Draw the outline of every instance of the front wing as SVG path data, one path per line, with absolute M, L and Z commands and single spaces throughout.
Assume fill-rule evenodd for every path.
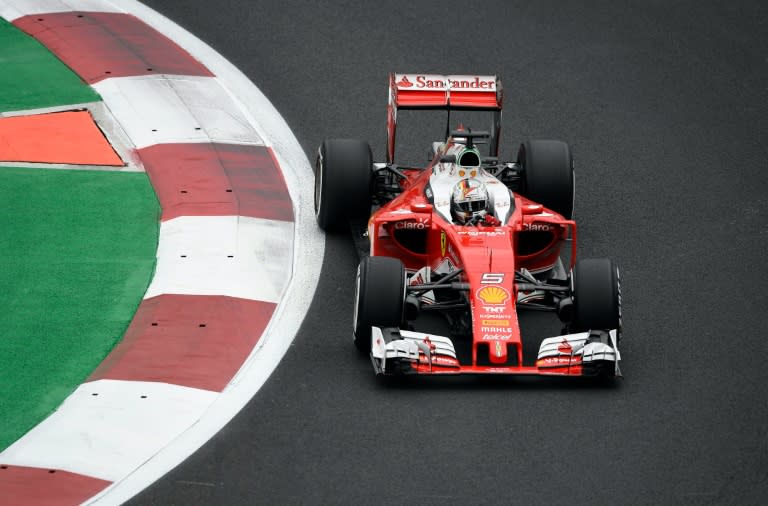
M 561 335 L 544 339 L 540 345 L 535 366 L 514 365 L 510 366 L 467 365 L 459 363 L 453 342 L 446 337 L 392 328 L 372 327 L 371 358 L 376 375 L 431 374 L 507 374 L 569 376 L 621 376 L 619 365 L 621 359 L 617 346 L 617 330 L 595 331 Z

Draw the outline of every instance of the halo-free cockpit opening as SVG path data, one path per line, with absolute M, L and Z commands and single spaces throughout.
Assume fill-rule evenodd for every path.
M 479 154 L 476 149 L 466 149 L 459 155 L 458 160 L 458 164 L 463 167 L 467 167 L 471 168 L 480 166 L 481 162 Z

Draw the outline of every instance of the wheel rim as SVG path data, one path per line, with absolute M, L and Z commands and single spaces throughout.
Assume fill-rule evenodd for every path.
M 575 207 L 576 188 L 575 175 L 575 170 L 572 169 L 571 175 L 572 177 L 572 195 L 571 210 L 571 214 L 570 219 L 572 220 L 574 219 Z
M 617 289 L 618 323 L 617 335 L 621 338 L 623 325 L 622 316 L 622 307 L 621 288 L 620 275 L 618 266 L 616 266 L 616 285 Z
M 358 328 L 359 302 L 360 294 L 361 274 L 361 270 L 359 265 L 358 267 L 356 276 L 355 287 L 355 292 L 353 308 L 353 335 L 357 336 L 356 335 Z
M 314 200 L 314 204 L 316 217 L 319 216 L 322 202 L 322 188 L 324 173 L 324 166 L 322 154 L 322 150 L 318 149 L 318 155 L 316 165 L 315 183 Z

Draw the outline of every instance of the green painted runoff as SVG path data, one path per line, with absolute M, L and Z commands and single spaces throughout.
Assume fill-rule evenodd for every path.
M 0 452 L 50 414 L 98 365 L 122 337 L 150 281 L 154 268 L 158 233 L 159 205 L 145 173 L 19 168 L 0 166 Z M 97 101 L 101 98 L 65 65 L 38 42 L 0 18 L 0 112 L 30 109 Z
M 99 95 L 43 46 L 32 37 L 22 32 L 5 20 L 0 18 L 0 112 L 50 107 L 60 105 L 100 101 Z
M 159 208 L 146 174 L 75 170 L 0 168 L 0 301 L 0 450 L 5 448 L 55 409 L 95 368 L 122 337 L 152 277 L 157 244 Z

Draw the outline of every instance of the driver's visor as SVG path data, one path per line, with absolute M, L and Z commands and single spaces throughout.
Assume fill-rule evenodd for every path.
M 472 200 L 459 203 L 458 206 L 462 211 L 471 212 L 475 212 L 485 210 L 486 206 L 485 200 Z

